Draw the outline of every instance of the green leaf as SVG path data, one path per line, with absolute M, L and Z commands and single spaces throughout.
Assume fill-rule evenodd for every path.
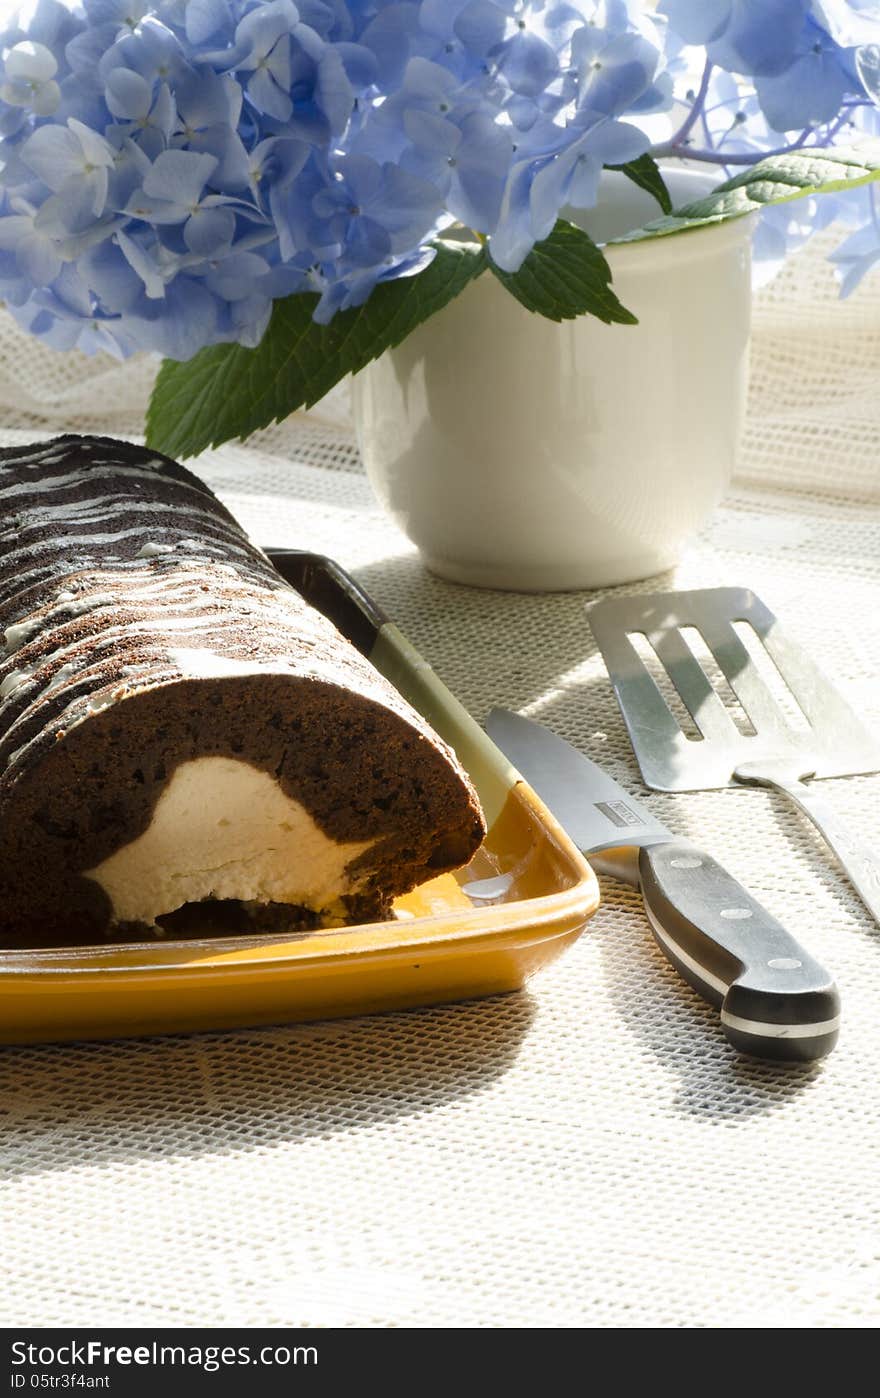
M 809 195 L 852 187 L 880 178 L 880 143 L 871 141 L 858 149 L 801 149 L 761 160 L 701 199 L 676 210 L 672 215 L 649 222 L 641 228 L 611 241 L 617 243 L 625 243 L 683 232 L 745 216 L 769 204 L 786 202 Z
M 474 244 L 436 243 L 436 257 L 422 273 L 379 284 L 362 307 L 338 313 L 327 326 L 318 325 L 311 319 L 318 299 L 314 294 L 298 294 L 276 301 L 268 328 L 256 349 L 226 344 L 206 348 L 185 363 L 165 359 L 155 383 L 147 416 L 147 443 L 172 457 L 186 457 L 262 428 L 320 400 L 345 374 L 356 372 L 387 349 L 400 343 L 422 322 L 441 309 L 485 269 L 487 258 L 482 248 Z
M 673 206 L 670 194 L 657 163 L 648 152 L 636 159 L 623 165 L 609 165 L 608 169 L 620 171 L 639 187 L 654 197 L 665 215 L 671 214 Z
M 502 283 L 527 309 L 557 321 L 574 318 L 585 313 L 593 314 L 605 323 L 635 324 L 637 320 L 620 302 L 611 288 L 611 272 L 604 255 L 588 234 L 570 222 L 559 220 L 550 236 L 536 245 L 516 273 L 506 273 L 490 260 L 491 270 Z

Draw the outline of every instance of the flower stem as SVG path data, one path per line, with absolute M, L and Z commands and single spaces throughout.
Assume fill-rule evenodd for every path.
M 687 116 L 678 130 L 673 136 L 669 143 L 670 147 L 676 147 L 685 143 L 693 127 L 701 114 L 708 91 L 713 64 L 707 59 L 705 63 L 699 87 Z
M 803 148 L 810 133 L 809 129 L 801 133 L 796 141 L 776 148 L 759 152 L 729 152 L 718 149 L 703 149 L 686 146 L 677 146 L 669 142 L 652 147 L 650 152 L 655 160 L 672 157 L 685 160 L 729 166 L 752 166 L 767 158 L 784 155 Z

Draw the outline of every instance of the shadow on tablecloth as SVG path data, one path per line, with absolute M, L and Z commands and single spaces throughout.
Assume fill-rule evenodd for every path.
M 0 1126 L 5 1137 L 4 1172 L 8 1176 L 178 1157 L 241 1154 L 245 1170 L 249 1153 L 311 1138 L 378 1129 L 402 1117 L 420 1118 L 488 1088 L 514 1064 L 535 1013 L 529 993 L 518 993 L 406 1012 L 262 1030 L 10 1048 L 0 1051 Z

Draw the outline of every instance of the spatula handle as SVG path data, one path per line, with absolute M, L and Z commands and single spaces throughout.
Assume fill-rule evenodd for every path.
M 740 781 L 777 790 L 784 794 L 806 815 L 828 844 L 864 904 L 876 922 L 880 925 L 880 860 L 875 852 L 856 838 L 825 799 L 817 794 L 814 786 L 788 770 L 784 764 L 753 763 L 739 766 L 734 775 Z
M 682 976 L 706 999 L 720 1007 L 722 1027 L 729 1041 L 740 1051 L 763 1058 L 808 1061 L 828 1055 L 837 1040 L 839 1021 L 839 997 L 831 976 L 789 935 L 785 928 L 709 855 L 687 842 L 666 842 L 642 847 L 638 857 L 643 901 L 658 944 Z

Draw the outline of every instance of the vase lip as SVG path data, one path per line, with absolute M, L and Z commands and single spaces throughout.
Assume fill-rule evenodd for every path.
M 659 266 L 673 260 L 700 260 L 723 254 L 734 248 L 749 250 L 758 213 L 752 212 L 719 223 L 709 224 L 658 237 L 629 242 L 612 242 L 601 245 L 603 253 L 611 265 L 625 264 L 628 271 L 655 272 Z
M 613 241 L 661 215 L 654 197 L 637 187 L 623 172 L 607 169 L 600 175 L 600 198 L 596 207 L 586 210 L 564 207 L 559 214 L 588 232 L 612 264 L 625 263 L 628 272 L 652 272 L 674 260 L 693 260 L 718 255 L 732 248 L 749 248 L 757 218 L 757 211 L 667 235 L 629 242 Z M 719 185 L 716 177 L 686 162 L 672 161 L 659 166 L 673 198 L 674 207 L 708 194 Z M 452 224 L 439 235 L 441 239 L 457 242 L 475 242 L 474 235 L 460 224 Z M 617 227 L 613 234 L 603 237 L 603 227 Z
M 658 206 L 652 195 L 636 186 L 622 171 L 604 170 L 600 178 L 599 197 L 596 207 L 582 211 L 567 208 L 562 214 L 591 234 L 611 263 L 625 262 L 628 271 L 653 271 L 672 260 L 710 257 L 734 247 L 746 246 L 750 243 L 756 218 L 754 213 L 662 236 L 634 241 L 616 241 L 660 216 Z M 719 184 L 716 175 L 683 162 L 668 162 L 659 167 L 670 191 L 674 208 L 683 206 L 710 193 Z

